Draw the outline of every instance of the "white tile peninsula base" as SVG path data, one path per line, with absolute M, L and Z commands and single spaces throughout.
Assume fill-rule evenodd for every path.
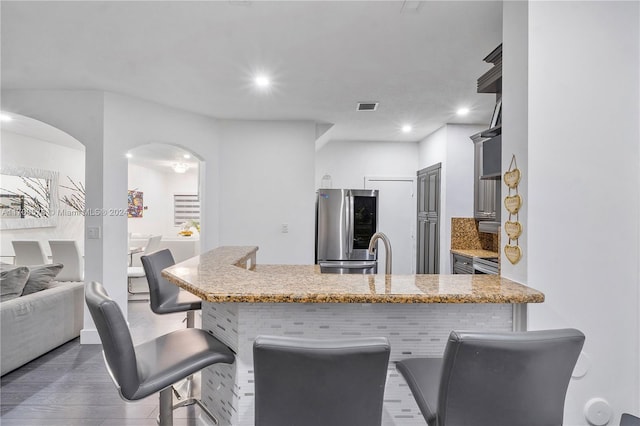
M 496 304 L 316 304 L 274 303 L 215 303 L 203 302 L 202 327 L 220 339 L 237 353 L 235 365 L 218 364 L 204 370 L 202 376 L 202 398 L 205 405 L 219 420 L 221 425 L 254 426 L 254 385 L 252 347 L 255 337 L 259 335 L 275 335 L 319 338 L 361 336 L 387 336 L 391 345 L 391 353 L 384 398 L 383 425 L 426 425 L 403 377 L 395 370 L 395 361 L 408 357 L 442 356 L 449 333 L 453 329 L 463 330 L 480 329 L 491 331 L 509 331 L 523 326 L 517 322 L 526 317 L 526 305 Z

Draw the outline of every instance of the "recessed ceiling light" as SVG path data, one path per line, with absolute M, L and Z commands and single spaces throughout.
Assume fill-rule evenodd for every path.
M 189 154 L 185 154 L 184 153 L 183 158 L 188 159 L 192 158 L 191 157 L 191 155 Z
M 407 125 L 403 125 L 401 129 L 403 133 L 410 133 L 413 129 L 411 125 L 405 124 Z
M 254 81 L 255 85 L 259 88 L 264 88 L 262 89 L 269 87 L 271 84 L 269 77 L 263 74 L 262 74 L 255 76 Z
M 131 158 L 134 156 L 130 153 L 126 153 L 125 155 L 127 158 Z
M 470 111 L 470 109 L 465 107 L 462 107 L 457 110 L 457 115 L 461 115 L 462 116 L 467 115 Z
M 13 117 L 10 116 L 6 114 L 2 113 L 0 113 L 0 121 L 4 122 L 8 122 L 13 120 Z

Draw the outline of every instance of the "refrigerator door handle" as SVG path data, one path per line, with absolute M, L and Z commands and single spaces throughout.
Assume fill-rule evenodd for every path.
M 345 191 L 343 201 L 343 207 L 342 212 L 343 216 L 342 219 L 343 225 L 340 231 L 340 238 L 342 239 L 341 246 L 341 258 L 346 256 L 348 259 L 349 253 L 349 241 L 348 243 L 349 235 L 350 224 L 349 205 L 349 196 L 348 191 Z
M 348 213 L 348 253 L 350 258 L 353 251 L 354 239 L 354 196 L 349 192 L 348 199 L 348 206 L 349 204 Z

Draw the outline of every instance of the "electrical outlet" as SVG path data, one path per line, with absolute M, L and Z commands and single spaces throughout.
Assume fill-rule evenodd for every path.
M 281 226 L 281 232 L 284 233 L 288 233 L 288 225 L 287 223 L 283 223 Z

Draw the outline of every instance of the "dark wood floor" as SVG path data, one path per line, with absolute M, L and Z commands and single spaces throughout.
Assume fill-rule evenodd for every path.
M 155 395 L 137 402 L 126 402 L 120 398 L 105 368 L 100 345 L 80 345 L 76 339 L 7 374 L 0 379 L 0 425 L 5 426 L 98 426 L 155 426 L 158 413 L 158 399 Z M 129 302 L 129 320 L 134 344 L 185 326 L 182 320 L 185 314 L 156 315 L 151 312 L 147 302 Z M 175 426 L 188 425 L 211 425 L 198 407 L 191 406 L 174 410 L 174 422 Z

